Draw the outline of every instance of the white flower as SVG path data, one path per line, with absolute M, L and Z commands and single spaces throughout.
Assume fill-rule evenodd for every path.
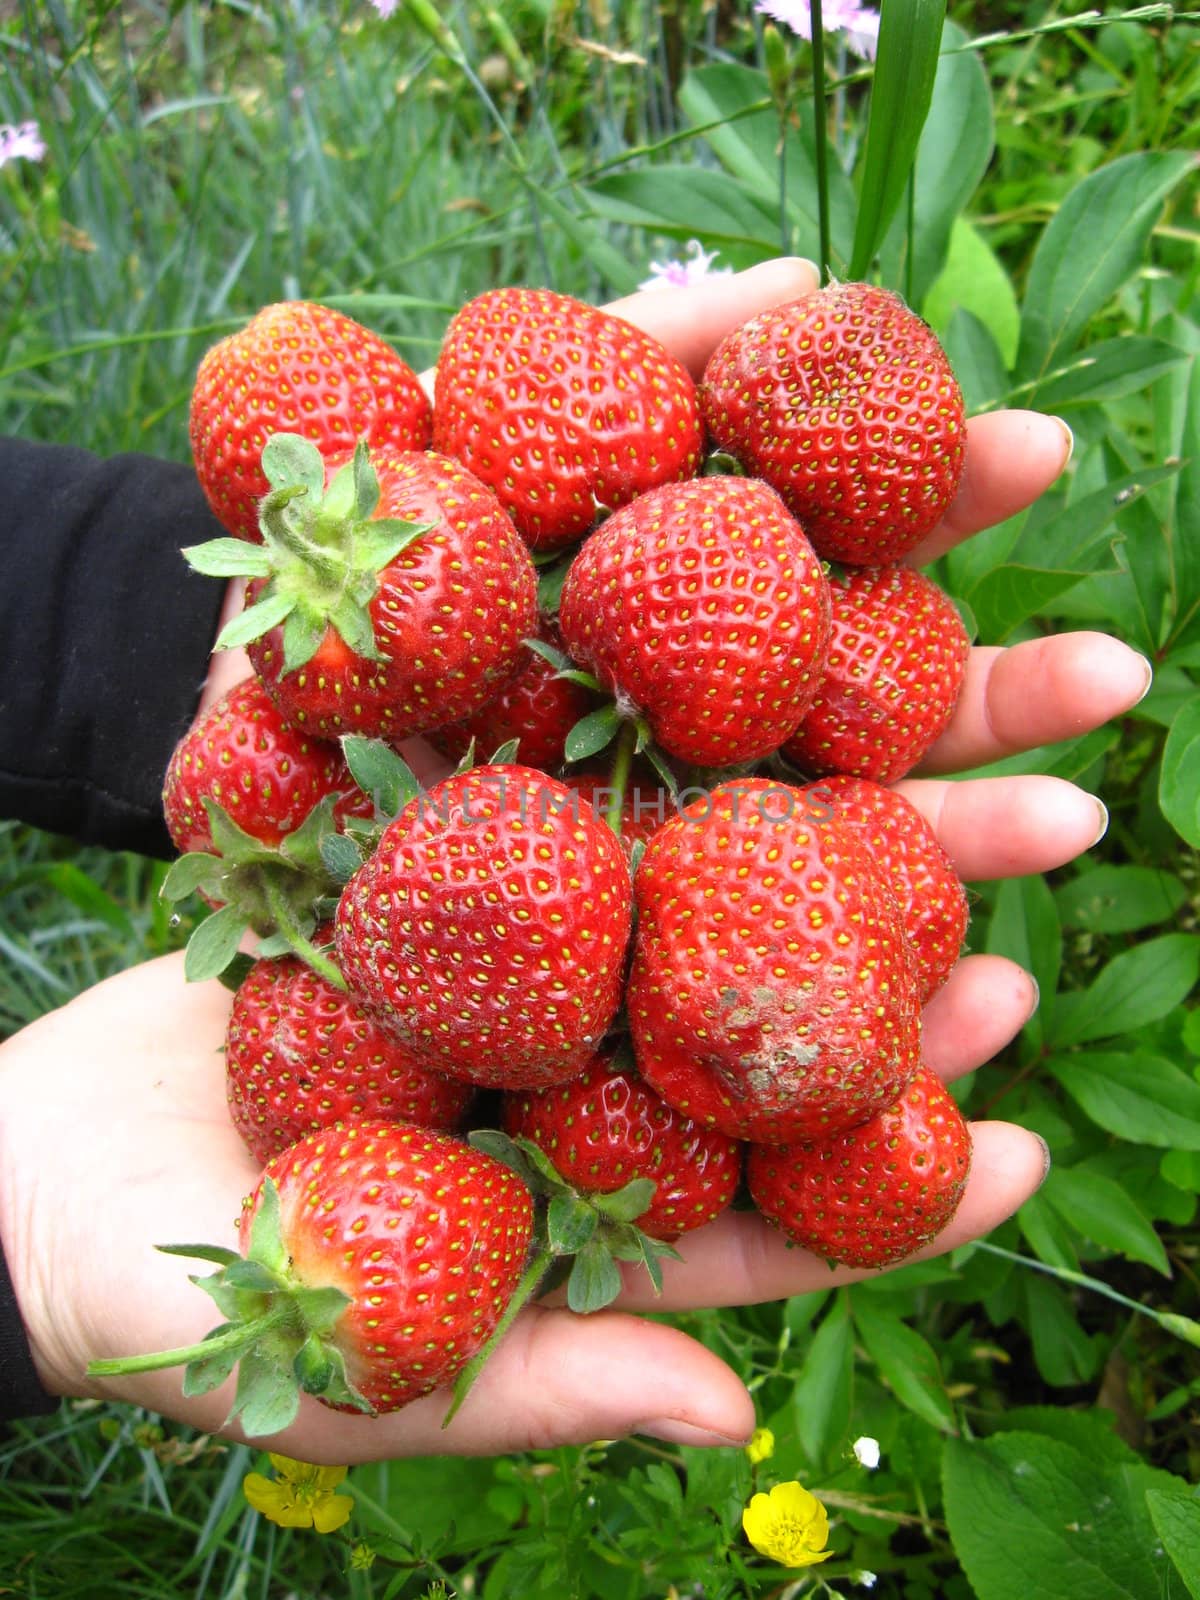
M 875 1470 L 880 1464 L 880 1447 L 877 1440 L 868 1436 L 864 1436 L 857 1439 L 852 1446 L 853 1452 L 858 1463 L 868 1470 Z
M 876 53 L 879 25 L 879 13 L 869 7 L 858 5 L 855 0 L 822 0 L 822 31 L 827 34 L 845 33 L 847 48 L 864 59 L 873 59 Z M 811 0 L 756 0 L 755 10 L 788 27 L 802 38 L 812 41 Z
M 40 161 L 47 154 L 47 148 L 41 137 L 37 122 L 27 121 L 17 125 L 0 124 L 0 168 L 14 160 Z
M 865 1588 L 870 1589 L 874 1587 L 877 1581 L 877 1575 L 873 1572 L 866 1569 L 862 1569 L 853 1574 L 853 1581 L 858 1585 Z
M 389 19 L 397 9 L 400 0 L 369 0 L 380 17 L 385 20 Z
M 707 277 L 729 275 L 731 268 L 712 268 L 718 252 L 705 252 L 698 240 L 693 239 L 687 243 L 684 261 L 650 262 L 650 277 L 640 283 L 639 288 L 645 290 L 686 287 Z

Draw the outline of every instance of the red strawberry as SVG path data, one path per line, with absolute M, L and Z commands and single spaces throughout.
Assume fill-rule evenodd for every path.
M 623 320 L 564 295 L 545 290 L 507 288 L 486 292 L 465 304 L 449 325 L 437 363 L 433 425 L 433 447 L 462 461 L 478 478 L 492 486 L 532 548 L 552 548 L 573 542 L 593 525 L 599 508 L 617 508 L 657 484 L 692 476 L 699 466 L 703 439 L 694 384 L 683 365 L 655 340 Z
M 906 1258 L 933 1240 L 949 1223 L 965 1190 L 971 1159 L 971 1134 L 953 1098 L 929 1069 L 923 1067 L 895 1103 L 863 1123 L 827 1141 L 751 1148 L 747 1165 L 748 1186 L 759 1211 L 798 1244 L 824 1258 L 856 1268 L 886 1267 Z
M 813 704 L 783 748 L 785 756 L 812 773 L 847 772 L 884 784 L 895 781 L 918 763 L 950 722 L 965 675 L 971 645 L 964 624 L 948 596 L 924 574 L 903 566 L 849 570 L 831 580 L 832 632 L 825 667 Z
M 522 642 L 536 627 L 536 580 L 530 556 L 493 494 L 455 463 L 430 453 L 385 453 L 374 458 L 371 488 L 361 456 L 339 473 L 326 466 L 324 499 L 320 493 L 321 464 L 300 454 L 289 467 L 302 492 L 292 482 L 280 484 L 264 504 L 267 545 L 259 574 L 249 586 L 251 607 L 219 642 L 247 643 L 252 663 L 290 721 L 326 738 L 352 730 L 396 741 L 474 712 L 519 670 L 526 656 Z M 292 452 L 296 442 L 276 436 Z
M 205 1393 L 223 1383 L 241 1361 L 233 1412 L 249 1437 L 277 1433 L 295 1419 L 301 1388 L 338 1409 L 390 1413 L 454 1379 L 495 1332 L 522 1279 L 532 1235 L 533 1209 L 529 1191 L 507 1166 L 445 1135 L 401 1124 L 371 1123 L 309 1134 L 271 1161 L 243 1207 L 240 1228 L 241 1255 L 221 1247 L 183 1246 L 169 1249 L 218 1263 L 219 1272 L 193 1280 L 216 1300 L 227 1320 L 203 1342 L 185 1350 L 92 1363 L 89 1376 L 106 1376 L 187 1363 L 187 1393 Z
M 649 1236 L 669 1240 L 711 1221 L 731 1204 L 741 1175 L 741 1144 L 726 1136 L 700 1126 L 670 1108 L 632 1069 L 607 1055 L 596 1057 L 577 1079 L 546 1090 L 515 1093 L 505 1096 L 504 1127 L 511 1137 L 531 1139 L 548 1156 L 560 1176 L 584 1194 L 609 1194 L 637 1178 L 649 1178 L 657 1186 L 650 1206 L 633 1220 Z
M 919 1001 L 923 1005 L 942 985 L 960 955 L 969 919 L 967 894 L 948 855 L 925 817 L 897 791 L 848 775 L 834 775 L 807 787 L 814 800 L 828 803 L 842 825 L 855 829 L 893 890 L 916 961 Z
M 227 1096 L 232 1119 L 252 1155 L 263 1164 L 308 1132 L 352 1121 L 390 1121 L 449 1131 L 459 1124 L 472 1096 L 469 1087 L 424 1069 L 344 992 L 338 990 L 294 955 L 257 961 L 237 989 L 228 1026 L 225 1055 Z
M 286 723 L 274 702 L 256 678 L 250 678 L 234 686 L 199 719 L 177 745 L 167 769 L 163 799 L 166 822 L 173 842 L 181 852 L 214 850 L 210 821 L 201 801 L 206 798 L 219 804 L 246 833 L 272 847 L 296 830 L 320 800 L 331 794 L 345 797 L 336 814 L 371 817 L 373 804 L 354 784 L 338 746 L 318 740 Z
M 327 460 L 344 460 L 360 438 L 372 448 L 423 449 L 430 443 L 431 407 L 415 373 L 382 339 L 337 311 L 306 302 L 284 302 L 261 309 L 243 330 L 220 341 L 206 353 L 199 367 L 190 407 L 191 444 L 198 476 L 215 515 L 231 533 L 251 541 L 259 540 L 259 502 L 271 487 L 260 463 L 269 434 L 288 431 L 310 439 Z
M 336 942 L 339 963 L 351 991 L 381 1017 L 385 1026 L 425 1064 L 453 1076 L 493 1087 L 544 1087 L 577 1075 L 595 1052 L 618 1007 L 631 911 L 630 875 L 616 838 L 562 783 L 525 767 L 499 764 L 452 776 L 409 803 L 383 834 L 376 852 L 347 883 L 337 909 Z
M 595 697 L 579 683 L 560 677 L 555 666 L 534 651 L 528 651 L 528 659 L 517 675 L 472 716 L 434 731 L 428 737 L 435 748 L 455 762 L 464 757 L 474 741 L 476 756 L 485 760 L 510 740 L 518 740 L 517 756 L 522 765 L 552 772 L 564 763 L 564 742 L 572 727 L 595 706 Z M 536 636 L 557 649 L 562 649 L 556 628 L 543 621 Z
M 962 474 L 966 435 L 962 395 L 945 355 L 932 331 L 893 293 L 865 284 L 848 282 L 764 312 L 728 335 L 711 355 L 700 389 L 702 413 L 714 441 L 779 491 L 823 558 L 865 565 L 893 561 L 910 551 L 940 520 L 956 492 Z
M 677 1111 L 737 1138 L 774 1143 L 840 1132 L 892 1102 L 919 1065 L 920 1021 L 909 949 L 893 896 L 857 837 L 800 789 L 749 778 L 721 785 L 673 818 L 651 838 L 635 879 L 637 934 L 626 1002 L 638 1067 L 644 1077 Z
M 569 569 L 562 594 L 559 622 L 568 653 L 612 691 L 622 712 L 643 716 L 658 746 L 669 755 L 704 766 L 723 766 L 759 758 L 773 752 L 796 726 L 813 699 L 828 643 L 829 587 L 809 543 L 774 491 L 748 478 L 710 477 L 656 489 L 611 515 L 586 541 Z

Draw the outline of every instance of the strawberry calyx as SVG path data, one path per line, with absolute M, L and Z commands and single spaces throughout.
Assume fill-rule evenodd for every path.
M 228 623 L 216 640 L 217 650 L 246 646 L 282 624 L 283 670 L 295 671 L 314 657 L 330 626 L 360 658 L 381 660 L 368 607 L 379 589 L 379 573 L 434 524 L 375 516 L 382 492 L 364 440 L 357 443 L 352 456 L 332 471 L 326 484 L 327 462 L 315 445 L 300 435 L 279 433 L 269 436 L 262 453 L 262 469 L 271 487 L 258 508 L 262 544 L 222 537 L 182 551 L 192 568 L 208 576 L 266 579 L 254 603 Z
M 337 1342 L 337 1324 L 352 1298 L 336 1286 L 310 1286 L 293 1272 L 282 1235 L 279 1193 L 269 1177 L 263 1183 L 262 1202 L 251 1226 L 247 1255 L 215 1245 L 158 1246 L 163 1253 L 208 1261 L 219 1269 L 208 1276 L 191 1275 L 191 1280 L 214 1300 L 225 1319 L 195 1345 L 141 1355 L 96 1360 L 87 1366 L 88 1377 L 118 1377 L 176 1366 L 184 1366 L 183 1393 L 189 1397 L 211 1392 L 237 1371 L 235 1398 L 226 1422 L 238 1417 L 247 1437 L 275 1434 L 290 1425 L 298 1412 L 301 1393 L 313 1394 L 330 1403 L 372 1414 L 373 1408 L 348 1379 L 344 1356 Z
M 312 936 L 340 884 L 325 862 L 323 851 L 337 837 L 334 814 L 338 796 L 328 795 L 312 809 L 300 827 L 272 846 L 242 830 L 219 804 L 207 796 L 201 800 L 209 818 L 215 852 L 194 851 L 181 856 L 169 868 L 159 893 L 172 905 L 198 892 L 218 908 L 197 924 L 188 941 L 184 958 L 185 976 L 192 982 L 221 977 L 231 970 L 244 935 L 250 930 L 260 935 L 259 957 L 294 952 L 338 988 L 346 988 L 338 968 L 312 943 Z

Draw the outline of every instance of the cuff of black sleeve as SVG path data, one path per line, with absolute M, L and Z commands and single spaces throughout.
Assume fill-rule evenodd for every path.
M 58 1408 L 59 1399 L 49 1394 L 41 1385 L 30 1353 L 21 1315 L 3 1251 L 0 1244 L 0 1423 L 52 1412 Z

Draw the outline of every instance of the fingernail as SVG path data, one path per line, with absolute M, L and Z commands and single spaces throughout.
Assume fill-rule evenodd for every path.
M 1144 685 L 1137 698 L 1132 704 L 1137 705 L 1145 698 L 1153 685 L 1154 679 L 1154 666 L 1145 656 L 1139 657 L 1143 665 L 1145 678 Z
M 736 1438 L 673 1418 L 654 1418 L 639 1424 L 631 1431 L 665 1442 L 703 1448 L 744 1448 L 750 1436 Z
M 1105 836 L 1109 823 L 1109 813 L 1106 806 L 1099 798 L 1092 796 L 1093 801 L 1097 809 L 1099 820 L 1098 830 L 1086 848 L 1091 849 Z
M 1043 1157 L 1043 1171 L 1038 1187 L 1040 1188 L 1048 1176 L 1051 1169 L 1052 1159 L 1050 1148 L 1046 1140 L 1040 1135 L 1035 1133 L 1034 1136 L 1042 1147 Z
M 1031 974 L 1027 973 L 1026 975 L 1032 991 L 1032 998 L 1024 1021 L 1028 1022 L 1037 1012 L 1040 1002 L 1040 989 L 1036 978 Z
M 1066 450 L 1061 464 L 1060 471 L 1064 470 L 1071 461 L 1074 450 L 1074 437 L 1072 429 L 1061 417 L 1052 416 L 1051 420 L 1057 423 L 1065 438 Z

